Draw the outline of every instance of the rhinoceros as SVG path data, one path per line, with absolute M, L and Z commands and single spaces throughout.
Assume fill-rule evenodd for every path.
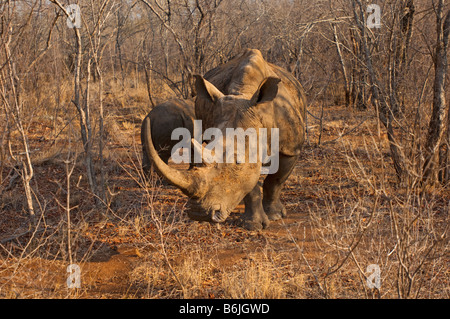
M 194 75 L 197 94 L 195 104 L 195 118 L 202 121 L 203 130 L 210 128 L 219 128 L 224 134 L 227 128 L 257 129 L 264 128 L 279 128 L 279 167 L 276 172 L 266 175 L 261 189 L 259 182 L 262 164 L 259 158 L 257 162 L 216 162 L 194 167 L 188 170 L 180 170 L 166 164 L 158 155 L 152 142 L 153 124 L 148 118 L 143 122 L 144 148 L 152 159 L 157 170 L 189 197 L 187 205 L 187 213 L 191 219 L 216 223 L 224 222 L 243 199 L 245 211 L 241 218 L 242 226 L 249 230 L 258 230 L 268 227 L 271 220 L 278 220 L 286 215 L 286 209 L 279 199 L 283 185 L 291 173 L 300 154 L 305 137 L 305 118 L 306 100 L 304 90 L 298 81 L 285 69 L 265 61 L 260 51 L 255 49 L 248 49 L 227 62 L 207 72 L 204 76 Z
M 190 101 L 178 99 L 173 99 L 157 105 L 150 111 L 144 120 L 149 119 L 151 124 L 151 136 L 154 147 L 165 164 L 167 165 L 173 148 L 177 143 L 177 141 L 171 139 L 172 132 L 178 128 L 186 128 L 192 135 L 193 131 L 194 109 L 194 104 Z M 142 167 L 144 172 L 147 176 L 150 174 L 152 161 L 151 161 L 144 146 L 143 148 Z M 141 141 L 142 145 L 146 145 L 146 139 L 149 135 L 145 135 L 144 124 L 141 127 Z

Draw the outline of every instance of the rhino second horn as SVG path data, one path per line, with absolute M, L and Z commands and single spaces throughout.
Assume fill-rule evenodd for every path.
M 214 156 L 213 156 L 208 152 L 204 152 L 204 148 L 203 145 L 193 138 L 192 137 L 191 142 L 193 147 L 195 151 L 202 155 L 202 163 L 206 165 L 213 163 L 215 160 Z
M 152 140 L 150 119 L 147 117 L 144 123 L 145 140 L 144 145 L 146 151 L 148 155 L 152 160 L 158 172 L 174 185 L 184 192 L 186 195 L 190 196 L 194 195 L 192 189 L 193 191 L 194 180 L 196 176 L 191 176 L 192 174 L 175 169 L 166 164 L 164 161 L 162 161 L 154 147 Z

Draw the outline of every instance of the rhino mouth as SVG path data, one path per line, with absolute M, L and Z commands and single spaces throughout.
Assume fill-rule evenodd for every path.
M 211 214 L 206 211 L 202 211 L 190 209 L 190 210 L 187 211 L 188 216 L 191 220 L 200 221 L 205 221 L 210 222 L 212 221 L 211 216 Z
M 214 223 L 222 223 L 227 219 L 228 215 L 227 213 L 220 209 L 220 205 L 217 205 L 214 207 L 206 210 L 197 204 L 189 204 L 187 212 L 188 216 L 191 220 L 200 221 L 204 221 Z

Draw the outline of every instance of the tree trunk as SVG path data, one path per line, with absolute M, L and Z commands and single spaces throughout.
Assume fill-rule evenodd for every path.
M 425 159 L 423 171 L 423 183 L 432 183 L 436 182 L 437 172 L 436 167 L 439 146 L 443 136 L 444 128 L 444 119 L 446 104 L 445 90 L 446 86 L 446 77 L 448 66 L 447 54 L 450 28 L 450 9 L 445 18 L 443 12 L 444 4 L 444 0 L 440 0 L 438 4 L 436 12 L 437 34 L 437 38 L 435 56 L 435 73 L 433 95 L 433 103 L 432 112 L 425 148 Z
M 346 107 L 349 107 L 351 103 L 350 98 L 350 91 L 349 86 L 348 75 L 344 61 L 337 33 L 336 26 L 335 24 L 332 24 L 333 34 L 334 41 L 336 46 L 336 50 L 339 58 L 341 69 L 343 75 L 344 83 L 345 101 Z
M 23 148 L 23 158 L 20 160 L 22 169 L 20 174 L 24 187 L 26 200 L 30 222 L 31 226 L 35 226 L 36 221 L 36 217 L 33 202 L 33 192 L 30 183 L 34 175 L 33 166 L 31 160 L 28 139 L 23 123 L 22 111 L 21 86 L 20 80 L 17 74 L 14 59 L 11 53 L 10 46 L 12 31 L 12 26 L 8 31 L 8 38 L 3 43 L 5 54 L 8 78 L 1 77 L 2 97 L 3 101 L 6 108 L 6 112 L 12 115 L 13 120 L 20 135 Z M 8 80 L 9 84 L 9 91 L 5 84 Z M 12 98 L 8 99 L 8 94 Z M 18 158 L 16 162 L 20 162 Z M 11 151 L 11 156 L 14 157 Z M 8 102 L 11 101 L 12 105 Z
M 153 100 L 152 88 L 151 73 L 151 62 L 150 58 L 147 58 L 144 62 L 144 71 L 146 80 L 147 92 L 150 103 L 152 108 L 155 107 L 155 104 Z
M 372 56 L 369 50 L 364 22 L 364 11 L 360 0 L 353 0 L 353 10 L 356 23 L 359 29 L 361 38 L 361 45 L 368 74 L 370 80 L 372 96 L 376 109 L 379 120 L 383 124 L 386 129 L 390 149 L 390 153 L 399 182 L 403 182 L 405 178 L 405 162 L 399 145 L 396 140 L 392 124 L 393 120 L 392 113 L 386 100 L 386 98 L 380 91 L 381 86 L 376 76 L 372 61 Z M 356 7 L 357 3 L 359 7 L 359 13 Z

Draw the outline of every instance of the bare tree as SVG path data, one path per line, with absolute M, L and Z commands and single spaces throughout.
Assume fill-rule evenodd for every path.
M 404 180 L 405 168 L 405 164 L 404 157 L 399 144 L 395 136 L 395 133 L 393 128 L 394 116 L 387 96 L 380 90 L 383 86 L 377 77 L 373 62 L 372 54 L 369 48 L 366 22 L 363 5 L 360 0 L 355 0 L 352 2 L 355 21 L 359 31 L 362 47 L 362 51 L 364 55 L 364 61 L 370 80 L 371 91 L 378 116 L 380 121 L 386 129 L 390 147 L 391 157 L 392 157 L 395 170 L 400 181 Z
M 345 96 L 345 102 L 346 106 L 350 106 L 351 102 L 350 97 L 350 86 L 347 68 L 344 59 L 343 54 L 341 48 L 341 44 L 338 37 L 337 31 L 336 24 L 332 23 L 331 26 L 333 33 L 333 40 L 336 46 L 336 51 L 339 58 L 339 60 L 343 77 Z
M 98 4 L 92 0 L 90 3 L 90 8 L 92 16 L 91 28 L 84 18 L 84 28 L 87 29 L 86 34 L 88 41 L 88 52 L 84 52 L 82 35 L 80 29 L 76 27 L 73 28 L 75 39 L 74 91 L 74 98 L 72 101 L 78 112 L 79 116 L 81 137 L 84 149 L 86 171 L 88 180 L 91 190 L 95 196 L 103 202 L 105 202 L 105 179 L 103 171 L 103 146 L 104 126 L 103 121 L 104 117 L 103 110 L 103 78 L 101 68 L 103 52 L 106 46 L 102 41 L 106 42 L 112 38 L 113 32 L 104 39 L 102 33 L 105 27 L 105 23 L 112 15 L 115 5 L 111 0 L 104 0 Z M 91 75 L 96 74 L 98 85 L 99 129 L 99 153 L 100 187 L 98 184 L 97 177 L 97 173 L 94 166 L 93 153 L 93 148 L 95 140 L 94 136 L 91 109 Z M 72 16 L 71 13 L 57 0 L 52 1 L 64 14 L 69 20 Z M 84 64 L 86 68 L 84 72 L 86 74 L 83 98 L 83 88 L 81 76 Z M 83 65 L 83 56 L 87 56 L 87 59 Z
M 436 158 L 439 154 L 438 150 L 443 137 L 444 129 L 444 120 L 446 105 L 446 100 L 445 96 L 446 90 L 446 79 L 448 68 L 448 46 L 450 30 L 450 9 L 445 16 L 444 14 L 445 0 L 439 0 L 435 8 L 436 16 L 436 35 L 437 33 L 435 56 L 434 60 L 435 72 L 433 95 L 433 106 L 425 148 L 426 153 L 425 157 L 423 178 L 425 182 L 431 178 L 433 182 L 437 179 L 436 169 Z M 448 154 L 445 154 L 445 160 L 440 160 L 447 165 L 447 160 Z M 444 142 L 448 150 L 448 138 Z M 431 177 L 432 173 L 435 176 Z
M 2 54 L 2 63 L 0 66 L 0 95 L 7 121 L 6 133 L 8 137 L 7 141 L 10 158 L 17 164 L 14 165 L 15 175 L 21 177 L 23 183 L 28 211 L 31 223 L 34 226 L 36 219 L 34 203 L 34 194 L 30 183 L 34 175 L 33 163 L 32 163 L 30 146 L 28 138 L 27 126 L 25 122 L 26 117 L 24 113 L 28 106 L 23 96 L 24 89 L 23 85 L 31 70 L 39 60 L 43 57 L 50 47 L 51 43 L 52 32 L 58 18 L 57 14 L 48 30 L 44 47 L 36 51 L 30 59 L 27 54 L 25 57 L 18 52 L 17 47 L 20 41 L 20 35 L 25 34 L 30 27 L 32 19 L 35 15 L 39 15 L 40 11 L 39 2 L 35 0 L 28 11 L 24 10 L 15 2 L 5 2 L 0 4 L 1 16 L 2 19 L 0 37 Z M 11 134 L 14 127 L 19 134 L 22 150 L 19 152 L 15 152 L 12 147 Z M 17 22 L 23 14 L 27 19 L 21 23 Z M 18 65 L 20 65 L 20 71 L 18 71 Z

